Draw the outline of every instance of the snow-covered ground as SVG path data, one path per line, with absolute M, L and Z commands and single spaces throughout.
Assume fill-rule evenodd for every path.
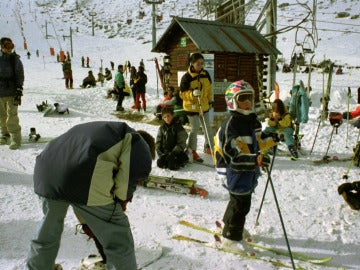
M 111 113 L 116 107 L 115 101 L 103 98 L 111 84 L 88 89 L 65 90 L 61 64 L 57 63 L 55 58 L 49 56 L 49 46 L 56 46 L 58 41 L 68 51 L 68 42 L 63 42 L 61 29 L 68 29 L 68 23 L 60 24 L 61 18 L 67 22 L 69 17 L 65 10 L 76 1 L 1 1 L 0 6 L 0 35 L 13 38 L 25 67 L 25 81 L 23 103 L 18 110 L 24 138 L 32 126 L 44 137 L 58 136 L 76 124 L 99 120 L 119 121 Z M 327 120 L 320 128 L 312 156 L 303 155 L 295 162 L 284 156 L 276 157 L 272 177 L 291 248 L 312 256 L 333 256 L 333 260 L 324 266 L 300 264 L 315 269 L 359 269 L 360 261 L 360 219 L 359 212 L 351 210 L 337 193 L 337 186 L 344 181 L 342 177 L 348 166 L 347 162 L 332 163 L 316 166 L 312 164 L 311 159 L 320 158 L 327 149 L 332 128 Z M 163 247 L 163 257 L 145 269 L 275 269 L 270 263 L 244 259 L 239 257 L 185 242 L 179 242 L 170 238 L 176 234 L 182 234 L 204 240 L 213 240 L 210 235 L 195 231 L 178 224 L 179 220 L 184 219 L 211 228 L 215 228 L 214 222 L 221 219 L 228 201 L 227 191 L 215 179 L 214 170 L 204 166 L 190 164 L 179 171 L 174 172 L 157 168 L 154 161 L 152 174 L 196 179 L 199 185 L 209 191 L 209 197 L 203 198 L 141 188 L 138 189 L 127 211 L 137 246 L 157 242 Z M 30 239 L 42 215 L 39 199 L 33 192 L 32 176 L 35 158 L 44 148 L 46 144 L 24 144 L 20 150 L 13 151 L 4 146 L 0 147 L 0 259 L 1 269 L 23 269 Z M 157 95 L 157 83 L 154 63 L 146 60 L 160 55 L 151 53 L 151 34 L 133 23 L 132 27 L 137 37 L 143 32 L 144 40 L 124 37 L 108 39 L 106 35 L 97 28 L 95 37 L 85 30 L 85 20 L 75 23 L 81 29 L 73 35 L 74 50 L 73 67 L 74 85 L 78 86 L 89 70 L 81 67 L 80 56 L 90 56 L 91 69 L 97 74 L 102 58 L 104 67 L 108 67 L 111 60 L 117 65 L 128 60 L 135 66 L 144 58 L 149 81 L 147 91 L 148 108 L 156 106 L 162 100 Z M 255 240 L 286 249 L 286 244 L 271 188 L 267 191 L 258 226 L 254 225 L 267 177 L 263 174 L 253 197 L 252 208 L 248 216 L 246 226 Z M 81 234 L 75 235 L 76 218 L 70 209 L 67 217 L 60 251 L 57 259 L 66 269 L 77 269 L 81 258 L 96 251 L 94 244 Z M 359 65 L 359 34 L 354 34 L 348 39 L 349 34 L 338 33 L 339 37 L 335 39 L 333 33 L 323 31 L 321 35 L 319 61 L 324 57 L 353 65 Z M 357 106 L 357 89 L 360 85 L 360 70 L 345 67 L 343 75 L 334 75 L 329 107 L 331 111 L 345 111 L 347 107 L 347 87 L 351 87 L 353 95 L 350 102 L 351 110 Z M 324 80 L 326 87 L 327 74 L 323 75 L 319 69 L 312 72 L 312 104 L 309 123 L 301 125 L 303 151 L 309 152 L 314 140 L 320 112 L 320 98 L 322 94 Z M 330 144 L 329 155 L 350 156 L 360 131 L 344 122 L 333 137 Z M 62 102 L 70 106 L 70 115 L 44 117 L 36 110 L 36 105 L 46 100 L 50 103 Z M 44 40 L 44 24 L 49 18 L 34 3 L 52 2 L 51 16 L 60 39 Z M 292 83 L 292 75 L 278 72 L 277 77 L 281 90 L 281 98 L 287 101 Z M 22 38 L 12 10 L 21 12 L 27 43 L 32 54 L 31 59 L 26 59 L 26 52 L 22 48 Z M 287 34 L 279 45 L 279 49 L 290 54 L 294 45 L 290 41 L 294 35 Z M 144 129 L 156 136 L 157 126 L 140 123 L 127 122 L 136 129 Z M 197 6 L 190 1 L 178 1 L 186 15 Z M 359 3 L 352 1 L 337 2 L 346 5 L 355 15 L 359 10 Z M 97 12 L 110 20 L 115 17 L 115 5 L 112 1 L 107 14 Z M 355 167 L 349 171 L 349 181 L 359 180 L 359 168 Z M 334 20 L 334 7 L 329 4 L 325 13 Z M 296 78 L 307 82 L 307 74 L 298 73 Z M 149 14 L 142 25 L 150 29 L 150 18 Z M 125 1 L 124 10 L 130 9 L 128 2 L 138 5 L 138 1 Z M 202 150 L 203 136 L 199 134 L 198 151 Z M 289 258 L 270 255 L 274 259 L 280 259 L 290 264 Z M 132 103 L 130 98 L 124 102 L 125 107 L 130 107 Z M 359 25 L 359 20 L 348 20 L 348 23 Z M 36 57 L 35 49 L 40 49 L 40 57 Z M 88 1 L 90 7 L 98 1 Z M 167 27 L 164 19 L 162 30 Z M 359 32 L 359 28 L 353 27 L 353 31 Z M 210 163 L 210 158 L 203 155 Z M 151 7 L 145 6 L 148 12 Z

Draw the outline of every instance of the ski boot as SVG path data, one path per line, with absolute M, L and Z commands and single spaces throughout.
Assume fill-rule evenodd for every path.
M 10 139 L 10 135 L 8 134 L 4 134 L 6 135 L 2 135 L 0 138 L 0 145 L 6 145 L 9 139 Z
M 36 142 L 41 138 L 40 134 L 37 134 L 36 132 L 36 128 L 32 127 L 30 129 L 29 138 L 29 142 Z
M 289 151 L 291 155 L 290 156 L 291 160 L 292 160 L 296 161 L 298 158 L 298 151 L 297 153 L 295 146 L 293 145 L 289 145 L 291 146 L 288 146 Z

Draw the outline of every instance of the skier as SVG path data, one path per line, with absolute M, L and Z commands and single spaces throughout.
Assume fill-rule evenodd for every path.
M 275 99 L 272 104 L 272 110 L 269 117 L 268 121 L 268 125 L 263 132 L 266 133 L 273 133 L 275 132 L 283 136 L 283 137 L 291 155 L 291 159 L 295 161 L 298 159 L 298 153 L 295 146 L 294 136 L 293 138 L 294 131 L 291 116 L 287 111 L 284 104 L 282 100 L 278 99 Z
M 186 142 L 188 136 L 179 119 L 175 116 L 172 107 L 164 107 L 161 113 L 163 121 L 163 124 L 159 127 L 156 139 L 156 151 L 159 157 L 157 161 L 157 166 L 160 168 L 168 168 L 171 170 L 177 170 L 181 167 L 185 166 L 188 161 L 188 156 L 185 154 Z
M 75 213 L 81 220 L 82 224 L 86 224 L 100 240 L 106 257 L 107 269 L 137 269 L 135 254 L 134 243 L 128 218 L 125 214 L 123 209 L 132 198 L 138 182 L 146 180 L 150 173 L 152 161 L 155 156 L 155 147 L 154 138 L 144 131 L 136 131 L 123 122 L 95 121 L 74 126 L 65 133 L 51 141 L 39 156 L 37 156 L 34 171 L 34 192 L 40 196 L 44 216 L 36 233 L 30 244 L 30 249 L 27 261 L 27 269 L 33 270 L 48 269 L 54 269 L 55 260 L 60 246 L 61 237 L 68 208 L 71 205 Z
M 0 141 L 0 145 L 6 145 L 9 139 L 11 141 L 9 148 L 13 150 L 20 148 L 21 144 L 21 127 L 19 123 L 18 110 L 18 106 L 21 105 L 21 97 L 23 94 L 24 72 L 24 68 L 19 56 L 13 51 L 14 45 L 11 39 L 3 36 L 0 41 L 1 48 L 0 57 L 0 128 L 1 134 Z
M 44 111 L 44 117 L 48 116 L 52 114 L 65 114 L 65 113 L 69 114 L 69 110 L 67 105 L 63 103 L 59 103 L 57 102 L 53 104 L 53 106 L 46 104 L 46 108 L 42 110 Z
M 147 76 L 144 72 L 144 67 L 139 65 L 136 79 L 134 81 L 133 87 L 137 88 L 136 89 L 136 93 L 135 104 L 137 110 L 140 111 L 140 97 L 142 101 L 142 108 L 145 112 L 146 110 L 146 100 L 145 96 L 146 90 Z
M 145 65 L 143 60 L 142 58 L 139 64 L 139 66 L 143 68 L 145 72 Z
M 276 135 L 274 139 L 274 134 L 267 136 L 261 132 L 261 122 L 259 121 L 255 112 L 254 101 L 255 92 L 250 84 L 244 81 L 236 81 L 226 89 L 225 96 L 227 107 L 230 112 L 230 116 L 222 123 L 215 138 L 215 156 L 217 174 L 217 178 L 224 182 L 229 192 L 230 199 L 223 217 L 224 226 L 222 234 L 224 238 L 222 243 L 225 247 L 237 251 L 245 249 L 242 245 L 243 234 L 246 216 L 250 210 L 251 202 L 251 197 L 257 185 L 257 180 L 260 174 L 260 167 L 268 166 L 270 159 L 266 153 L 270 147 L 275 146 Z
M 98 74 L 97 82 L 100 82 L 101 84 L 102 87 L 105 79 L 104 73 L 103 75 L 102 70 L 100 67 Z
M 345 183 L 341 184 L 338 188 L 338 193 L 343 196 L 344 200 L 348 203 L 351 209 L 356 210 L 360 210 L 360 181 L 356 181 L 356 182 L 349 183 Z
M 83 79 L 83 84 L 80 86 L 83 88 L 92 87 L 96 86 L 96 80 L 94 76 L 92 71 L 90 71 L 92 70 L 88 71 L 88 76 Z
M 112 79 L 112 75 L 111 71 L 107 68 L 105 68 L 105 72 L 104 76 L 107 81 L 113 80 Z
M 71 62 L 68 58 L 63 64 L 62 69 L 63 69 L 63 73 L 65 81 L 65 85 L 67 89 L 73 89 L 73 78 L 72 71 Z
M 135 67 L 136 66 L 131 66 L 129 73 L 130 73 L 130 79 L 129 83 L 132 93 L 134 101 L 134 106 L 133 104 L 132 109 L 136 109 L 136 88 L 134 84 L 135 81 L 137 77 L 137 71 Z
M 85 67 L 85 59 L 83 55 L 81 58 L 82 67 Z
M 197 146 L 197 134 L 201 123 L 202 127 L 205 132 L 205 137 L 204 152 L 210 154 L 211 154 L 210 145 L 213 145 L 213 138 L 209 118 L 210 105 L 212 102 L 212 82 L 209 73 L 203 69 L 204 63 L 204 58 L 202 54 L 198 53 L 193 53 L 190 57 L 188 70 L 181 79 L 179 95 L 183 101 L 183 106 L 191 127 L 188 143 L 189 160 L 201 162 L 203 161 L 196 152 Z M 212 141 L 208 142 L 208 137 Z
M 125 86 L 125 82 L 124 78 L 123 73 L 124 68 L 123 65 L 119 65 L 118 68 L 117 72 L 115 73 L 114 86 L 114 90 L 118 96 L 118 100 L 116 108 L 116 111 L 124 111 L 124 109 L 122 106 L 123 101 L 125 96 L 124 91 Z

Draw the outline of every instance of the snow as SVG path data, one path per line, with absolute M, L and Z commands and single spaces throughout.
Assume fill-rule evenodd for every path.
M 149 110 L 161 101 L 161 88 L 157 83 L 154 62 L 148 60 L 161 55 L 151 53 L 151 7 L 137 1 L 78 1 L 83 11 L 84 16 L 75 16 L 70 12 L 75 6 L 76 1 L 18 1 L 0 2 L 0 36 L 8 36 L 12 38 L 24 64 L 26 80 L 24 86 L 23 104 L 18 108 L 23 137 L 28 135 L 31 126 L 44 137 L 58 136 L 76 124 L 98 120 L 119 121 L 111 112 L 115 109 L 116 101 L 104 98 L 112 83 L 89 89 L 65 90 L 61 66 L 49 53 L 49 46 L 70 50 L 68 39 L 63 39 L 62 35 L 68 35 L 69 26 L 78 27 L 73 36 L 74 54 L 73 61 L 74 86 L 79 86 L 89 70 L 81 67 L 80 56 L 89 56 L 91 68 L 96 75 L 102 59 L 104 69 L 112 59 L 117 65 L 129 60 L 136 66 L 144 58 L 149 81 L 146 95 Z M 292 251 L 299 251 L 316 257 L 334 256 L 326 266 L 299 264 L 316 269 L 359 269 L 360 227 L 359 212 L 352 210 L 337 193 L 337 186 L 346 181 L 341 178 L 347 169 L 348 163 L 342 162 L 313 166 L 311 159 L 321 158 L 329 145 L 329 155 L 343 157 L 350 156 L 358 138 L 359 130 L 344 122 L 329 142 L 332 127 L 327 121 L 320 126 L 312 156 L 302 155 L 298 161 L 291 161 L 287 156 L 277 156 L 271 175 Z M 205 240 L 212 240 L 210 235 L 190 229 L 177 223 L 183 219 L 214 229 L 216 220 L 221 220 L 228 201 L 227 191 L 216 181 L 213 168 L 191 164 L 176 172 L 157 168 L 153 161 L 152 174 L 195 179 L 198 185 L 209 191 L 207 198 L 178 194 L 139 187 L 127 210 L 136 245 L 145 245 L 157 242 L 163 247 L 164 253 L 162 258 L 145 269 L 276 269 L 269 263 L 246 259 L 186 242 L 179 242 L 170 238 L 177 233 Z M 0 147 L 0 259 L 1 269 L 23 269 L 31 237 L 43 215 L 38 197 L 33 192 L 32 175 L 36 157 L 44 148 L 46 144 L 24 144 L 20 150 L 10 150 L 5 146 Z M 334 75 L 329 110 L 343 112 L 347 107 L 347 87 L 351 87 L 353 96 L 350 101 L 350 110 L 357 106 L 357 89 L 360 85 L 360 70 L 350 66 L 359 65 L 359 19 L 335 19 L 336 8 L 350 12 L 352 16 L 358 14 L 360 5 L 357 1 L 338 1 L 327 6 L 322 1 L 316 19 L 329 22 L 322 24 L 321 28 L 334 28 L 334 21 L 344 23 L 336 25 L 336 29 L 348 30 L 356 33 L 319 31 L 319 47 L 314 62 L 330 59 L 344 65 L 344 75 Z M 267 191 L 258 226 L 254 225 L 267 178 L 264 173 L 253 196 L 252 207 L 247 219 L 246 227 L 257 241 L 286 249 L 284 236 L 271 188 Z M 57 260 L 66 269 L 78 269 L 80 259 L 96 251 L 95 245 L 82 234 L 75 234 L 76 218 L 70 209 L 66 218 L 62 243 Z M 320 110 L 320 99 L 327 76 L 317 69 L 312 74 L 312 104 L 309 115 L 309 123 L 301 125 L 300 133 L 304 134 L 302 145 L 304 151 L 309 153 L 314 141 Z M 173 15 L 187 14 L 191 17 L 196 17 L 196 1 L 165 1 L 163 10 L 164 20 L 159 25 L 158 36 L 166 29 Z M 61 102 L 69 105 L 70 115 L 43 117 L 34 106 L 46 100 L 50 103 Z M 294 31 L 279 36 L 279 49 L 288 60 L 294 47 Z M 293 75 L 279 72 L 275 75 L 281 89 L 281 98 L 288 101 Z M 109 25 L 108 32 L 95 28 L 95 36 L 91 36 L 91 23 L 85 15 L 94 8 L 97 12 L 97 20 Z M 28 60 L 22 46 L 23 42 L 16 14 L 21 14 L 25 37 L 32 56 Z M 144 129 L 155 136 L 158 126 L 127 121 L 134 129 Z M 353 166 L 349 173 L 349 182 L 358 180 L 359 168 Z M 279 12 L 283 20 L 298 13 L 294 8 Z M 138 5 L 145 10 L 146 16 L 143 21 L 136 20 Z M 47 27 L 52 38 L 44 39 L 45 20 L 53 23 Z M 203 135 L 198 135 L 198 152 L 202 151 Z M 296 80 L 302 79 L 307 84 L 307 74 L 297 73 Z M 107 38 L 117 33 L 117 23 L 123 24 L 119 36 Z M 271 255 L 272 258 L 291 263 L 288 258 Z M 130 97 L 123 103 L 128 109 L 133 103 Z M 130 26 L 124 23 L 130 16 L 134 20 Z M 40 50 L 40 57 L 36 57 L 35 49 Z M 208 163 L 211 159 L 202 154 Z M 38 8 L 35 3 L 44 5 Z

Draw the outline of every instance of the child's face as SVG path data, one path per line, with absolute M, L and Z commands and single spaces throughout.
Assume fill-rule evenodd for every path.
M 239 95 L 237 100 L 238 108 L 243 110 L 252 111 L 252 95 Z
M 200 72 L 203 68 L 204 64 L 204 60 L 202 59 L 198 59 L 197 61 L 192 64 L 195 71 L 196 72 Z
M 278 112 L 278 105 L 275 103 L 272 104 L 272 109 L 274 112 Z
M 164 113 L 166 114 L 163 114 L 162 118 L 166 124 L 170 124 L 174 117 L 175 116 L 169 113 Z

